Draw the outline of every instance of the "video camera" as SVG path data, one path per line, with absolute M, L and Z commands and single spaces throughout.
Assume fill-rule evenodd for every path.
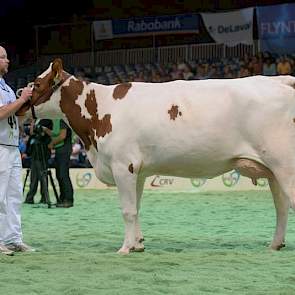
M 45 132 L 42 125 L 39 123 L 38 123 L 34 125 L 33 130 L 32 140 L 31 144 L 37 143 L 41 143 L 48 144 L 50 142 L 50 138 L 49 137 Z
M 34 156 L 32 157 L 42 158 L 42 157 L 39 152 L 39 148 L 43 149 L 43 154 L 46 160 L 50 157 L 50 153 L 47 147 L 51 140 L 50 136 L 45 132 L 43 127 L 48 127 L 46 128 L 52 129 L 52 124 L 51 126 L 49 122 L 48 124 L 48 120 L 42 119 L 44 120 L 37 120 L 33 127 L 33 134 L 31 134 L 30 138 L 29 138 L 27 150 L 27 154 Z

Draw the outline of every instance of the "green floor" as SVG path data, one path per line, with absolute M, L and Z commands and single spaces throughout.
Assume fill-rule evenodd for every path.
M 75 295 L 102 294 L 260 294 L 295 294 L 295 214 L 290 212 L 286 248 L 279 252 L 269 251 L 267 245 L 272 238 L 275 222 L 274 209 L 270 193 L 264 192 L 194 193 L 145 192 L 142 205 L 141 220 L 146 249 L 145 253 L 134 253 L 128 256 L 121 256 L 115 253 L 121 245 L 124 231 L 116 191 L 77 191 L 75 197 L 75 208 L 61 209 L 34 208 L 30 205 L 23 205 L 23 228 L 25 241 L 37 248 L 38 252 L 30 254 L 18 254 L 13 257 L 0 256 L 0 294 L 10 295 L 23 294 L 71 294 Z

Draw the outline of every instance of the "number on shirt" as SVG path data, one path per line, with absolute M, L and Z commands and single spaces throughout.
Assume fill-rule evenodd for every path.
M 12 116 L 8 117 L 8 124 L 10 125 L 11 129 L 17 129 L 17 125 L 16 118 L 13 114 Z

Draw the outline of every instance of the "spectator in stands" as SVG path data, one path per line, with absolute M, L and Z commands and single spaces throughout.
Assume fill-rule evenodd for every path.
M 240 65 L 240 70 L 238 72 L 238 77 L 240 78 L 250 76 L 250 72 L 247 66 L 243 65 L 241 67 Z
M 216 65 L 215 64 L 211 64 L 213 65 L 209 66 L 209 73 L 208 75 L 210 79 L 217 79 L 221 77 Z
M 194 77 L 194 75 L 190 66 L 186 64 L 183 71 L 183 78 L 186 80 L 192 80 Z
M 295 63 L 294 56 L 292 57 L 290 57 L 289 60 L 291 67 L 291 71 L 293 72 L 290 74 L 294 76 L 295 74 Z
M 144 76 L 144 72 L 139 72 L 138 74 L 134 79 L 135 82 L 144 82 L 145 80 Z
M 248 63 L 248 68 L 251 74 L 254 75 L 261 75 L 262 73 L 263 64 L 261 59 L 258 59 L 257 56 L 253 56 L 249 64 Z
M 277 66 L 277 73 L 280 75 L 291 75 L 292 71 L 292 68 L 290 63 L 286 57 L 281 57 L 283 58 L 280 58 L 278 63 Z
M 246 66 L 249 65 L 249 64 L 251 60 L 248 54 L 247 53 L 243 56 L 244 57 L 240 59 L 240 64 L 242 61 L 242 64 Z
M 201 80 L 206 79 L 205 68 L 206 67 L 202 64 L 198 64 L 196 67 L 196 73 L 195 78 L 199 80 Z
M 223 78 L 230 79 L 230 78 L 234 78 L 234 76 L 233 72 L 230 67 L 229 65 L 225 65 L 223 69 Z
M 263 75 L 269 76 L 273 76 L 277 74 L 276 67 L 276 65 L 270 57 L 269 56 L 263 64 Z
M 85 79 L 85 75 L 84 71 L 79 70 L 79 72 L 78 70 L 75 74 L 75 77 L 81 81 L 83 81 Z
M 153 71 L 152 74 L 152 81 L 150 82 L 158 83 L 162 82 L 161 76 L 159 72 L 157 71 Z
M 177 67 L 178 70 L 183 72 L 185 69 L 187 65 L 185 62 L 186 61 L 181 60 L 183 61 L 179 61 Z
M 128 81 L 131 82 L 135 81 L 135 77 L 134 74 L 129 74 Z
M 178 67 L 176 63 L 173 63 L 171 69 L 170 67 L 169 73 L 171 77 L 172 80 L 176 80 L 179 79 L 180 75 L 182 72 L 182 71 L 178 69 Z
M 78 137 L 75 137 L 74 142 L 72 145 L 72 152 L 70 158 L 70 167 L 77 168 L 82 168 L 85 166 L 81 163 L 80 159 L 80 155 L 82 151 L 82 146 Z

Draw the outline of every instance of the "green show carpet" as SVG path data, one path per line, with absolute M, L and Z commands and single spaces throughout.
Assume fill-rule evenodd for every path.
M 55 294 L 59 295 L 118 294 L 246 294 L 295 294 L 295 216 L 291 210 L 285 248 L 278 252 L 272 251 L 267 247 L 272 238 L 275 227 L 275 211 L 271 195 L 268 191 L 199 193 L 185 192 L 181 193 L 145 191 L 142 202 L 141 225 L 145 240 L 145 252 L 123 256 L 116 254 L 123 241 L 124 229 L 116 190 L 81 190 L 75 192 L 75 206 L 69 209 L 40 207 L 24 204 L 22 210 L 24 241 L 38 249 L 36 253 L 18 253 L 12 257 L 0 255 L 0 294 L 6 295 Z

